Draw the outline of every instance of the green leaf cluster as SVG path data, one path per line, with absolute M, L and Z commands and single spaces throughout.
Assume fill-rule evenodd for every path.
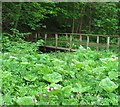
M 20 48 L 16 51 L 5 51 L 3 54 L 1 51 L 2 59 L 2 72 L 1 70 L 2 76 L 2 88 L 1 92 L 2 100 L 0 98 L 0 103 L 7 105 L 30 105 L 28 104 L 35 105 L 118 105 L 118 89 L 119 83 L 117 67 L 118 65 L 118 55 L 117 53 L 101 51 L 99 52 L 94 51 L 80 47 L 78 51 L 73 53 L 69 52 L 63 53 L 64 52 L 53 53 L 39 54 L 35 52 L 26 52 L 27 48 L 20 49 Z M 26 45 L 23 43 L 15 43 L 20 46 Z

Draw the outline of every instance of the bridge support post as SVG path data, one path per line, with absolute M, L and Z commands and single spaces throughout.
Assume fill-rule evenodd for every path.
M 72 48 L 72 36 L 74 35 L 70 34 L 70 52 Z
M 87 36 L 87 49 L 89 45 L 89 36 Z
M 80 35 L 80 41 L 82 41 L 82 35 Z
M 97 45 L 96 50 L 99 51 L 99 36 L 97 36 Z
M 80 45 L 82 45 L 82 36 L 81 34 L 79 40 L 80 38 Z
M 47 41 L 47 34 L 45 34 L 45 39 L 44 37 L 45 41 L 44 50 L 46 53 L 46 49 Z
M 57 50 L 58 42 L 58 34 L 55 34 L 55 44 Z

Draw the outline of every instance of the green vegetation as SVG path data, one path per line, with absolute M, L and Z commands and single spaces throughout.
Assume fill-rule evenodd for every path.
M 118 105 L 118 94 L 117 89 L 119 85 L 118 73 L 117 69 L 118 63 L 118 54 L 111 52 L 103 52 L 105 51 L 97 52 L 93 51 L 90 49 L 85 49 L 81 46 L 78 51 L 73 53 L 68 52 L 66 53 L 60 52 L 56 53 L 42 54 L 38 54 L 35 49 L 37 42 L 33 44 L 23 41 L 25 40 L 17 41 L 12 41 L 4 36 L 3 40 L 6 40 L 4 52 L 0 53 L 2 56 L 2 95 L 3 100 L 2 104 L 9 105 Z M 42 44 L 42 40 L 38 42 Z
M 118 14 L 120 10 L 119 5 L 119 3 L 115 2 L 75 2 L 71 3 L 67 2 L 47 2 L 49 3 L 41 2 L 24 2 L 20 3 L 10 2 L 3 2 L 2 5 L 2 13 L 3 31 L 7 31 L 7 32 L 12 28 L 18 29 L 22 32 L 46 32 L 44 33 L 51 32 L 66 32 L 70 33 L 70 32 L 74 33 L 101 34 L 105 34 L 109 35 L 111 34 L 115 35 L 119 33 L 119 18 Z
M 2 2 L 2 25 L 3 29 L 2 38 L 2 51 L 0 51 L 0 63 L 2 66 L 0 72 L 0 85 L 0 105 L 65 105 L 107 105 L 111 106 L 116 105 L 120 105 L 118 101 L 119 94 L 118 91 L 120 80 L 118 77 L 118 66 L 119 62 L 118 58 L 119 56 L 117 52 L 103 50 L 98 52 L 94 51 L 90 48 L 85 49 L 83 46 L 73 44 L 73 47 L 79 50 L 76 52 L 58 52 L 44 53 L 40 52 L 38 47 L 44 45 L 44 41 L 42 39 L 38 40 L 34 40 L 34 34 L 37 32 L 44 33 L 55 32 L 82 33 L 97 34 L 118 35 L 118 31 L 119 27 L 118 22 L 118 12 L 120 11 L 118 3 L 112 2 L 108 3 L 86 2 L 67 3 L 59 2 L 60 3 L 50 2 L 46 3 L 42 2 L 23 2 L 19 3 L 11 2 Z M 118 43 L 113 36 L 112 44 L 118 44 Z M 101 43 L 106 43 L 106 39 L 102 38 Z M 60 46 L 65 46 L 67 45 L 61 42 Z M 60 40 L 64 40 L 66 38 L 60 37 Z M 74 41 L 79 41 L 76 37 Z M 67 46 L 71 45 L 68 42 Z M 49 44 L 53 44 L 51 41 Z M 94 41 L 94 38 L 91 39 Z

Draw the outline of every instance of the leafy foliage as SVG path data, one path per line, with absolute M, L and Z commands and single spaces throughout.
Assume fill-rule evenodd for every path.
M 59 73 L 53 72 L 52 74 L 48 74 L 43 76 L 43 79 L 51 83 L 59 83 L 57 82 L 62 81 L 62 77 Z
M 3 39 L 2 37 L 2 43 L 3 45 L 2 50 L 3 52 L 6 51 L 17 53 L 30 53 L 34 52 L 38 50 L 38 46 L 40 46 L 44 44 L 44 41 L 43 40 L 39 40 L 35 43 L 30 42 L 26 42 L 24 39 L 26 38 L 24 37 L 28 35 L 31 33 L 20 33 L 19 30 L 15 29 L 11 29 L 12 33 L 12 34 L 7 33 L 3 33 L 2 35 Z
M 119 87 L 107 77 L 105 79 L 101 80 L 100 84 L 99 84 L 102 88 L 108 92 L 112 92 L 113 91 L 117 88 Z
M 21 53 L 13 51 L 5 52 L 0 54 L 4 57 L 0 60 L 2 60 L 2 89 L 3 103 L 1 102 L 2 104 L 9 105 L 30 105 L 28 104 L 35 105 L 74 105 L 94 105 L 92 104 L 99 105 L 118 105 L 118 94 L 117 90 L 119 81 L 117 73 L 118 57 L 119 56 L 115 53 L 111 52 L 103 52 L 105 51 L 97 52 L 93 51 L 89 49 L 85 49 L 81 46 L 78 51 L 74 53 L 61 53 L 39 54 L 35 52 L 31 52 L 25 53 L 27 52 L 23 50 L 26 50 L 28 46 L 26 46 L 26 48 L 21 50 Z M 22 46 L 22 42 L 21 45 L 17 43 L 21 46 Z
M 69 52 L 65 53 L 53 53 L 47 54 L 37 53 L 38 49 L 38 46 L 43 45 L 45 41 L 41 40 L 34 42 L 27 42 L 23 39 L 31 33 L 22 33 L 19 31 L 28 32 L 28 31 L 35 32 L 39 31 L 42 32 L 56 31 L 65 32 L 94 33 L 107 34 L 118 34 L 118 16 L 117 14 L 120 10 L 117 3 L 101 3 L 103 4 L 95 3 L 84 3 L 80 2 L 76 3 L 55 3 L 51 2 L 47 3 L 36 2 L 22 3 L 16 3 L 3 3 L 2 7 L 3 7 L 2 13 L 3 17 L 3 32 L 8 32 L 3 34 L 3 38 L 2 43 L 3 45 L 0 60 L 2 67 L 0 71 L 0 83 L 2 83 L 2 87 L 0 87 L 1 94 L 0 95 L 0 105 L 32 105 L 111 105 L 111 106 L 119 104 L 118 99 L 118 89 L 120 81 L 118 78 L 118 54 L 110 51 L 103 51 L 99 52 L 93 51 L 90 48 L 86 49 L 84 47 L 80 46 L 73 45 L 73 47 L 77 47 L 79 51 L 72 53 Z M 61 44 L 64 46 L 66 44 Z M 67 45 L 69 46 L 69 42 Z
M 83 33 L 87 33 L 106 34 L 118 34 L 119 27 L 118 22 L 119 24 L 119 19 L 118 14 L 120 10 L 119 7 L 119 3 L 115 2 L 109 2 L 111 3 L 105 2 L 102 3 L 98 2 L 94 3 L 84 2 L 72 2 L 74 3 L 68 2 L 56 2 L 58 3 L 52 2 L 46 2 L 48 3 L 42 2 L 30 2 L 18 3 L 12 2 L 14 3 L 3 3 L 3 8 L 2 12 L 3 20 L 3 31 L 5 31 L 9 32 L 9 29 L 14 28 L 21 30 L 19 31 L 23 31 L 28 32 L 28 31 L 52 32 L 66 32 Z

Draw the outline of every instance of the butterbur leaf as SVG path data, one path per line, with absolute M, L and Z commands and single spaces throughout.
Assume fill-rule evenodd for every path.
M 67 87 L 63 87 L 62 90 L 65 96 L 69 96 L 71 94 L 72 88 L 71 86 L 65 86 Z
M 110 92 L 114 91 L 118 86 L 112 81 L 108 78 L 110 77 L 106 77 L 104 80 L 103 78 L 99 84 L 99 86 L 103 88 L 105 91 Z
M 32 97 L 30 96 L 24 96 L 26 97 L 21 97 L 16 100 L 15 102 L 19 105 L 34 105 L 34 102 Z
M 82 88 L 81 84 L 76 83 L 73 88 L 72 87 L 73 92 L 79 92 L 83 89 Z
M 38 78 L 37 77 L 30 75 L 32 76 L 28 75 L 23 78 L 27 81 L 34 81 Z
M 62 75 L 56 72 L 51 73 L 53 74 L 48 74 L 43 76 L 43 79 L 51 83 L 59 83 L 57 82 L 62 81 Z
M 78 83 L 76 83 L 72 89 L 73 92 L 78 92 L 83 93 L 81 92 L 86 92 L 90 89 L 89 85 L 88 87 L 82 87 L 82 85 Z
M 53 83 L 49 85 L 51 86 L 49 87 L 54 87 L 52 88 L 56 87 L 57 89 L 61 89 L 62 86 L 58 84 Z
M 118 72 L 112 71 L 111 70 L 108 74 L 110 79 L 117 79 L 118 75 Z
M 118 105 L 118 101 L 119 101 L 118 95 L 113 93 L 109 93 L 108 95 L 110 99 L 110 102 L 114 105 Z

